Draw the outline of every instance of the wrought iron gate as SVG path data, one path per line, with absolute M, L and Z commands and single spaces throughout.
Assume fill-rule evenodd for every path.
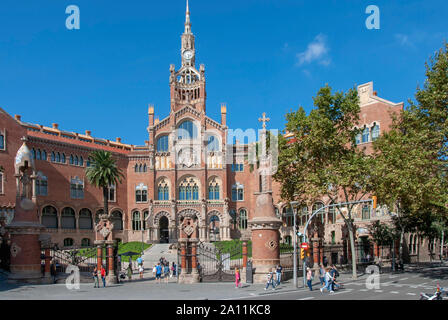
M 198 244 L 197 257 L 199 264 L 198 270 L 200 274 L 201 282 L 230 282 L 235 281 L 235 268 L 237 268 L 241 271 L 243 266 L 242 251 L 242 244 L 237 242 L 234 246 L 223 247 L 215 246 L 215 244 L 201 242 Z

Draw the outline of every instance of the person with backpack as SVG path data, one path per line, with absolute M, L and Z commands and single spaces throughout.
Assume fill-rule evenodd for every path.
M 176 277 L 176 267 L 177 267 L 174 261 L 172 263 L 171 269 L 172 273 L 171 275 L 172 277 Z
M 274 275 L 274 267 L 267 275 L 267 280 L 266 287 L 263 289 L 266 290 L 269 288 L 269 285 L 272 285 L 272 290 L 275 290 Z
M 326 289 L 331 293 L 335 292 L 332 289 L 332 276 L 330 274 L 330 268 L 328 268 L 326 269 L 325 278 L 325 286 L 321 288 L 320 289 L 321 293 L 323 293 L 323 290 Z
M 162 267 L 160 262 L 159 262 L 156 267 L 156 280 L 159 282 L 157 283 L 161 283 Z
M 164 264 L 164 278 L 166 281 L 164 282 L 168 283 L 170 273 L 169 262 L 166 262 L 165 266 Z

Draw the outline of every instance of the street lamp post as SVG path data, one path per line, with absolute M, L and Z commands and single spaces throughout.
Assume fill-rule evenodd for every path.
M 293 287 L 297 289 L 297 234 L 296 227 L 297 223 L 296 218 L 296 209 L 293 209 L 293 205 L 295 205 L 299 202 L 295 201 L 289 203 L 293 212 L 293 233 L 294 231 L 293 238 Z

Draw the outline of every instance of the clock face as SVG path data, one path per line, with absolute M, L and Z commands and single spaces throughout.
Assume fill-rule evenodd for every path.
M 193 54 L 191 50 L 187 50 L 183 52 L 183 57 L 188 60 L 190 60 L 193 56 Z

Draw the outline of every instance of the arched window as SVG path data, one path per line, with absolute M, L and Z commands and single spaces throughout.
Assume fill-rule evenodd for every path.
M 36 160 L 41 160 L 41 153 L 40 149 L 38 149 L 35 156 Z
M 177 130 L 177 135 L 179 140 L 192 139 L 196 139 L 197 137 L 197 129 L 195 125 L 192 121 L 188 120 L 183 122 L 179 125 L 179 126 Z
M 70 194 L 72 199 L 83 199 L 84 197 L 84 182 L 80 179 L 77 177 L 75 177 L 71 179 L 70 190 Z
M 141 226 L 140 213 L 139 211 L 134 211 L 132 217 L 132 230 L 136 231 L 137 230 L 141 230 Z
M 300 223 L 302 226 L 306 226 L 305 225 L 308 219 L 308 208 L 307 206 L 303 206 L 301 212 L 301 216 Z
M 83 158 L 84 157 L 80 156 L 79 165 L 82 166 L 83 166 L 84 162 Z
M 164 201 L 169 200 L 169 188 L 167 182 L 163 178 L 158 184 L 158 200 L 160 200 Z
M 84 208 L 80 210 L 79 215 L 79 229 L 92 229 L 93 225 L 92 224 L 92 214 L 90 210 L 86 208 Z
M 47 160 L 47 154 L 45 150 L 42 150 L 41 159 L 43 160 Z
M 113 230 L 123 230 L 123 227 L 122 214 L 120 211 L 116 210 L 112 212 L 111 217 L 111 221 L 113 224 L 114 225 Z
M 231 218 L 231 222 L 233 225 L 234 229 L 236 229 L 237 219 L 237 215 L 236 210 L 232 209 L 230 211 L 229 209 L 229 214 Z
M 74 245 L 74 240 L 71 238 L 65 238 L 63 241 L 64 248 L 65 247 L 70 247 Z
M 142 168 L 142 164 L 139 164 L 139 169 L 138 170 L 139 172 L 143 172 Z
M 147 198 L 148 190 L 147 186 L 142 183 L 138 184 L 140 185 L 137 185 L 135 190 L 136 200 L 137 203 L 143 202 L 147 202 Z
M 147 172 L 147 166 L 145 163 L 143 166 L 143 172 Z
M 56 155 L 56 162 L 61 162 L 61 157 L 59 151 Z
M 72 165 L 74 164 L 74 159 L 73 155 L 70 155 L 69 160 L 69 164 Z
M 208 199 L 211 200 L 219 200 L 220 198 L 220 187 L 218 182 L 214 179 L 212 179 L 209 184 L 208 189 Z
M 77 165 L 75 166 L 79 165 L 79 160 L 78 156 L 75 156 L 74 163 L 74 165 Z
M 55 208 L 51 206 L 47 206 L 42 209 L 42 223 L 45 227 L 53 229 L 57 229 L 58 227 L 58 221 L 57 212 L 56 208 Z
M 413 239 L 413 235 L 411 234 L 409 238 L 409 242 L 408 247 L 409 253 L 412 253 L 413 244 L 412 243 Z
M 5 142 L 4 135 L 2 134 L 0 134 L 0 149 L 4 150 L 5 148 Z
M 185 178 L 179 185 L 179 200 L 198 200 L 199 196 L 199 189 L 198 182 L 193 178 Z
M 138 164 L 135 164 L 134 171 L 137 172 L 138 172 Z
M 55 154 L 53 151 L 51 154 L 51 161 L 54 162 L 56 161 Z
M 219 141 L 217 137 L 213 135 L 211 135 L 208 137 L 207 150 L 210 151 L 219 151 Z
M 210 221 L 209 225 L 210 231 L 211 241 L 215 241 L 219 239 L 216 238 L 219 237 L 220 230 L 219 225 L 220 227 L 220 221 L 218 216 L 214 215 L 210 217 Z
M 62 161 L 62 163 L 66 163 L 66 157 L 64 153 L 62 153 L 61 163 Z
M 242 184 L 238 183 L 236 183 L 236 184 L 232 186 L 232 201 L 243 201 L 244 199 L 244 187 Z
M 240 209 L 239 212 L 239 227 L 242 231 L 243 230 L 247 229 L 247 219 L 248 221 L 247 211 L 244 209 Z
M 61 215 L 61 227 L 64 229 L 76 229 L 76 221 L 75 212 L 72 208 L 68 207 L 66 207 L 62 210 Z
M 168 150 L 168 136 L 166 135 L 159 137 L 157 141 L 157 152 L 167 152 Z
M 48 194 L 48 180 L 46 176 L 41 172 L 39 171 L 37 175 L 36 184 L 36 195 L 43 196 L 47 196 Z
M 366 205 L 365 204 L 362 208 L 362 218 L 363 220 L 367 220 L 370 219 L 370 206 Z
M 362 142 L 364 143 L 369 142 L 369 137 L 370 133 L 369 128 L 365 127 L 364 128 L 362 134 Z
M 374 141 L 378 139 L 380 133 L 380 129 L 378 124 L 374 123 L 374 125 L 371 130 L 372 132 L 372 141 Z
M 336 223 L 336 208 L 333 206 L 334 207 L 329 207 L 328 210 L 328 218 L 329 224 L 333 224 Z M 332 203 L 329 205 L 333 205 L 334 204 Z
M 89 247 L 91 244 L 91 242 L 89 238 L 83 238 L 81 241 L 81 246 L 84 247 Z
M 282 217 L 283 222 L 285 226 L 290 227 L 294 225 L 294 217 L 293 212 L 290 206 L 287 206 L 283 208 Z
M 313 213 L 318 210 L 324 207 L 324 204 L 320 202 L 316 202 L 315 204 L 314 202 L 312 209 L 312 213 Z M 317 215 L 316 219 L 317 218 L 320 218 L 321 223 L 325 224 L 325 214 L 324 210 L 321 210 Z
M 143 226 L 143 230 L 147 230 L 147 227 L 146 222 L 148 218 L 149 214 L 149 211 L 147 210 L 145 211 L 144 211 Z

